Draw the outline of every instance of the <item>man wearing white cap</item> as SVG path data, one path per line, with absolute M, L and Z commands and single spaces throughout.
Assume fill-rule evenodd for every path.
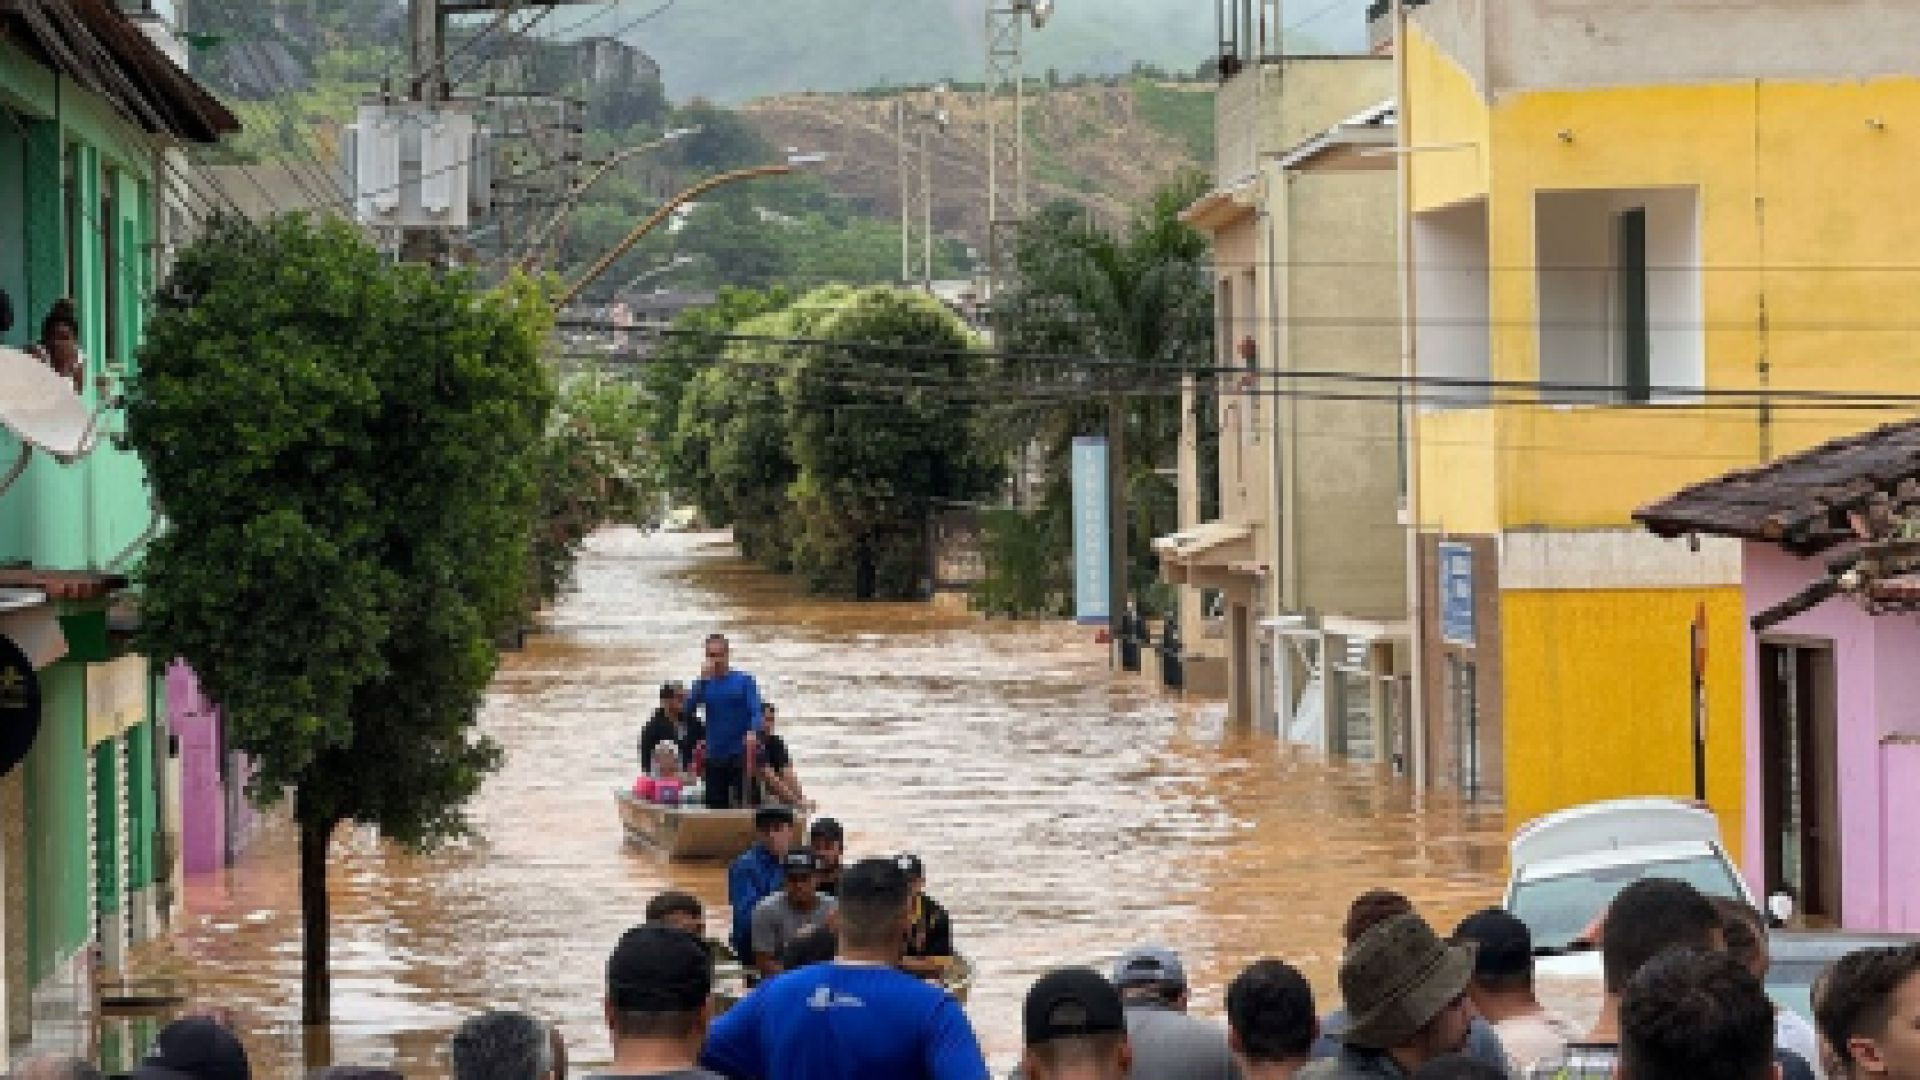
M 1131 1077 L 1155 1080 L 1239 1080 L 1225 1029 L 1187 1014 L 1188 983 L 1180 957 L 1171 949 L 1147 944 L 1127 951 L 1115 964 L 1112 980 L 1122 997 L 1132 1053 Z

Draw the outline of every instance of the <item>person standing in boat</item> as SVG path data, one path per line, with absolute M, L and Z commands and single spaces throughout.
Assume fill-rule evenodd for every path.
M 792 759 L 785 742 L 776 729 L 778 714 L 776 706 L 771 702 L 762 702 L 761 750 L 756 766 L 759 801 L 768 802 L 802 808 L 806 807 L 804 792 L 793 766 Z
M 746 757 L 758 751 L 758 734 L 762 726 L 762 704 L 757 684 L 750 674 L 730 668 L 730 644 L 724 635 L 715 633 L 705 639 L 702 678 L 694 682 L 686 707 L 702 711 L 706 721 L 705 799 L 708 809 L 728 809 L 744 803 L 747 783 Z
M 659 693 L 659 704 L 644 727 L 640 739 L 640 758 L 642 767 L 651 771 L 656 760 L 656 749 L 664 743 L 671 743 L 677 750 L 682 771 L 693 769 L 696 746 L 705 738 L 703 725 L 687 708 L 687 691 L 680 682 L 670 681 L 661 686 Z
M 756 842 L 731 864 L 728 871 L 728 898 L 732 916 L 730 943 L 737 957 L 746 965 L 752 962 L 752 917 L 758 903 L 782 889 L 785 880 L 784 859 L 793 846 L 795 819 L 790 808 L 768 807 L 754 812 Z
M 954 954 L 950 916 L 944 906 L 925 892 L 925 865 L 917 855 L 903 854 L 897 860 L 900 869 L 905 872 L 911 888 L 911 911 L 913 918 L 906 935 L 901 967 L 905 970 L 923 977 L 936 977 L 943 974 L 952 961 Z

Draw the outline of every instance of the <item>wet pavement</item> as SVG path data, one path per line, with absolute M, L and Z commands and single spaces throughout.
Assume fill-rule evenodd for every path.
M 723 870 L 667 864 L 623 846 L 610 792 L 635 774 L 635 738 L 663 678 L 692 678 L 706 632 L 730 635 L 736 661 L 781 708 L 784 732 L 810 796 L 849 828 L 849 858 L 914 850 L 927 860 L 930 891 L 952 909 L 957 942 L 980 970 L 969 1011 L 997 1067 L 1017 1055 L 1019 1000 L 1038 973 L 1062 963 L 1105 963 L 1127 945 L 1151 939 L 1180 949 L 1195 986 L 1195 1011 L 1217 1015 L 1224 983 L 1247 961 L 1273 954 L 1298 963 L 1331 1005 L 1340 921 L 1353 894 L 1378 884 L 1402 888 L 1441 926 L 1498 897 L 1501 815 L 1440 800 L 1417 810 L 1405 788 L 1370 769 L 1326 765 L 1261 738 L 1223 731 L 1220 707 L 1171 703 L 1146 678 L 1109 675 L 1104 652 L 1084 627 L 978 620 L 924 605 L 821 602 L 732 556 L 721 537 L 610 532 L 594 539 L 549 632 L 505 659 L 482 718 L 508 755 L 471 810 L 479 839 L 423 856 L 393 850 L 362 832 L 342 835 L 334 862 L 334 1061 L 397 1065 L 414 1077 L 445 1076 L 445 1037 L 466 1013 L 488 1006 L 529 1008 L 561 1024 L 578 1072 L 608 1059 L 599 988 L 607 950 L 659 888 L 686 887 L 708 900 L 710 928 L 725 926 Z M 267 1077 L 299 1075 L 299 928 L 292 834 L 272 825 L 229 873 L 188 883 L 184 929 L 144 963 L 189 981 L 196 1001 L 235 1009 Z

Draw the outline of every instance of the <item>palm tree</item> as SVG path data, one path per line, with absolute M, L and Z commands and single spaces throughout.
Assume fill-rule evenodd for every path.
M 1124 400 L 1120 438 L 1129 516 L 1129 592 L 1144 597 L 1157 578 L 1149 541 L 1177 525 L 1175 487 L 1162 470 L 1176 458 L 1181 429 L 1179 388 L 1182 373 L 1210 365 L 1213 353 L 1213 301 L 1208 272 L 1209 245 L 1203 236 L 1179 220 L 1179 213 L 1205 189 L 1204 178 L 1195 177 L 1160 190 L 1122 233 L 1106 228 L 1082 209 L 1065 203 L 1047 207 L 1022 226 L 1013 244 L 1014 281 L 997 306 L 1001 375 L 1009 397 L 996 412 L 997 434 L 1008 445 L 1035 438 L 1047 450 L 1047 513 L 1063 560 L 1071 506 L 1067 478 L 1073 437 L 1108 432 L 1109 405 L 1117 395 Z M 1215 455 L 1202 451 L 1203 468 L 1215 466 Z

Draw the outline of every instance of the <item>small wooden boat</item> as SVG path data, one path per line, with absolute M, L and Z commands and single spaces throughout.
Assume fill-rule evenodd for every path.
M 715 1016 L 722 1013 L 740 1001 L 751 988 L 748 973 L 736 960 L 731 960 L 731 950 L 726 950 L 721 954 L 725 959 L 716 965 L 713 998 Z M 975 970 L 971 961 L 963 955 L 955 955 L 937 983 L 963 1006 L 967 1004 L 975 978 Z
M 711 810 L 701 806 L 667 806 L 639 799 L 630 790 L 615 788 L 615 798 L 627 841 L 658 851 L 671 861 L 730 861 L 751 847 L 754 841 L 754 809 Z M 805 815 L 796 813 L 796 832 L 803 836 L 807 823 Z

